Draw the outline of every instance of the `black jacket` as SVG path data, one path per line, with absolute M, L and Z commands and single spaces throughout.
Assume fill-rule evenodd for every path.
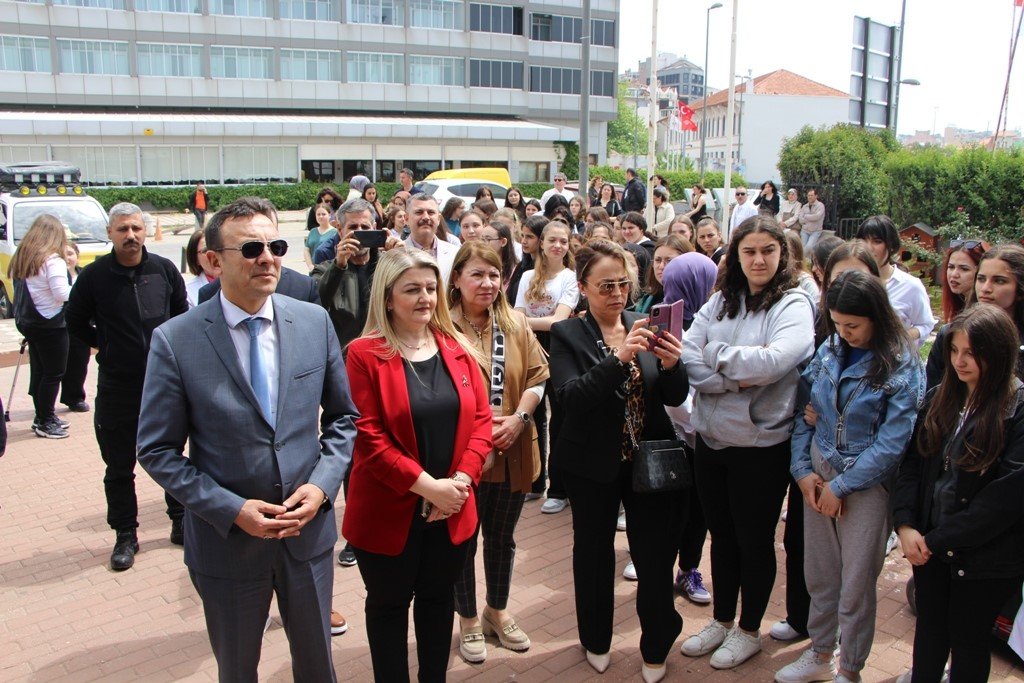
M 161 256 L 147 252 L 143 246 L 142 262 L 136 268 L 129 270 L 118 263 L 113 253 L 101 256 L 83 269 L 72 289 L 66 311 L 66 317 L 69 333 L 98 351 L 98 388 L 141 394 L 151 336 L 154 329 L 171 318 L 187 311 L 188 305 L 184 280 L 173 262 Z
M 613 481 L 620 473 L 625 407 L 625 400 L 616 394 L 626 377 L 626 371 L 613 356 L 607 355 L 598 348 L 596 340 L 602 338 L 596 323 L 582 316 L 555 323 L 551 329 L 551 383 L 563 412 L 563 420 L 556 445 L 559 468 L 590 480 L 606 483 Z M 637 441 L 675 439 L 675 433 L 663 406 L 680 406 L 687 396 L 688 380 L 681 361 L 669 372 L 659 371 L 657 356 L 644 352 L 638 356 L 645 387 L 645 415 L 643 435 L 637 435 Z M 627 331 L 642 314 L 624 312 L 623 321 Z
M 199 191 L 196 190 L 189 194 L 188 205 L 189 210 L 194 211 L 196 208 L 196 198 Z M 204 211 L 210 211 L 211 209 L 208 192 L 203 191 L 205 207 Z
M 624 187 L 621 203 L 622 212 L 628 212 L 633 211 L 643 213 L 646 205 L 646 188 L 637 177 L 633 177 Z
M 924 415 L 935 392 L 931 392 L 919 417 L 914 437 L 899 470 L 894 498 L 894 527 L 909 526 L 923 533 L 927 547 L 935 556 L 949 565 L 953 579 L 1015 578 L 1024 575 L 1024 385 L 1018 388 L 1012 412 L 1006 419 L 1006 444 L 1000 458 L 984 472 L 958 471 L 955 489 L 955 507 L 937 528 L 930 528 L 934 486 L 942 471 L 944 456 L 922 458 L 917 449 L 917 432 L 924 423 Z M 971 438 L 974 426 L 969 422 L 948 444 L 950 459 L 955 460 L 962 455 L 964 441 Z
M 338 267 L 335 259 L 315 265 L 312 278 L 317 281 L 321 305 L 327 310 L 342 348 L 360 335 L 365 324 L 369 305 L 370 289 L 373 273 L 372 264 L 360 265 L 350 264 L 345 268 Z
M 308 276 L 288 268 L 282 267 L 279 281 L 275 292 L 294 299 L 320 305 L 321 302 L 316 281 Z M 198 294 L 198 303 L 202 303 L 215 296 L 220 290 L 220 283 L 219 278 L 201 287 Z

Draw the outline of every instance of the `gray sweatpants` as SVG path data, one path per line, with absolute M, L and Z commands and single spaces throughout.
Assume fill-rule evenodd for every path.
M 890 533 L 889 493 L 881 484 L 868 489 L 854 493 L 844 499 L 844 509 L 841 518 L 833 519 L 822 515 L 805 505 L 804 527 L 805 541 L 804 571 L 811 602 L 808 620 L 808 630 L 814 652 L 830 654 L 835 650 L 841 629 L 842 639 L 840 666 L 851 673 L 863 670 L 873 642 L 877 604 L 876 583 L 884 562 L 886 541 Z M 811 454 L 814 471 L 826 481 L 831 481 L 837 474 L 812 442 Z

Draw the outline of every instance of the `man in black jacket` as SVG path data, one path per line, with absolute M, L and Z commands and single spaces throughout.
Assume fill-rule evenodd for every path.
M 188 310 L 185 284 L 174 263 L 167 259 L 147 252 L 144 246 L 146 231 L 141 209 L 131 203 L 120 203 L 110 208 L 107 232 L 113 244 L 113 252 L 98 258 L 84 269 L 72 289 L 66 314 L 68 332 L 98 350 L 97 361 L 99 368 L 94 421 L 95 433 L 106 468 L 104 479 L 108 524 L 117 532 L 110 568 L 121 571 L 132 567 L 137 551 L 138 504 L 135 492 L 136 436 L 149 345 L 153 330 L 165 321 Z M 168 515 L 172 521 L 171 543 L 183 545 L 182 506 L 169 495 L 165 495 Z
M 635 170 L 631 168 L 626 170 L 627 183 L 624 188 L 621 203 L 622 212 L 629 212 L 631 211 L 643 214 L 646 206 L 646 189 L 637 177 Z

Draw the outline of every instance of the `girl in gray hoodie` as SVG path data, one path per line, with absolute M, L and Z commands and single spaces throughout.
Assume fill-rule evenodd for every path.
M 711 564 L 714 592 L 714 618 L 697 634 L 683 642 L 682 654 L 700 656 L 712 652 L 711 666 L 722 669 L 735 667 L 761 651 L 760 626 L 776 576 L 774 532 L 787 489 L 791 434 L 800 371 L 814 353 L 813 301 L 798 285 L 785 236 L 775 218 L 760 214 L 744 221 L 733 234 L 716 291 L 697 314 L 684 339 L 683 361 L 696 394 L 692 419 L 696 431 L 695 472 L 700 500 L 712 539 Z M 738 624 L 734 623 L 741 590 L 743 610 Z

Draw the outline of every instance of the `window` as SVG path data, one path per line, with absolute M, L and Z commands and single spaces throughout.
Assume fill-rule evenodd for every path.
M 535 67 L 530 67 L 530 92 L 565 94 L 581 94 L 581 70 L 555 67 Z M 595 96 L 611 96 L 615 94 L 615 73 L 610 71 L 591 71 L 591 94 Z
M 185 13 L 200 14 L 200 0 L 135 0 L 135 9 L 138 11 L 146 11 L 176 13 Z
M 463 30 L 463 3 L 459 0 L 410 0 L 410 26 L 417 27 L 456 30 Z
M 612 97 L 616 95 L 616 74 L 612 71 L 602 71 L 596 70 L 591 72 L 591 95 L 595 96 Z
M 449 86 L 465 86 L 465 62 L 463 58 L 410 55 L 410 84 Z
M 375 24 L 402 26 L 402 0 L 348 0 L 348 21 L 352 23 Z
M 353 83 L 361 82 L 366 83 L 404 83 L 403 57 L 399 54 L 367 53 L 362 52 L 348 52 L 347 70 L 348 82 Z
M 549 162 L 531 162 L 519 161 L 518 183 L 524 183 L 547 182 L 549 178 L 551 166 Z
M 37 38 L 22 36 L 0 35 L 0 71 L 14 71 L 50 73 L 52 69 L 48 38 Z
M 574 17 L 533 13 L 531 17 L 531 39 L 539 41 L 582 43 L 582 19 Z
M 219 150 L 217 146 L 190 146 L 180 147 L 140 146 L 139 150 L 142 174 L 141 185 L 193 185 L 198 182 L 213 184 L 220 183 Z
M 257 17 L 266 17 L 268 18 L 273 16 L 269 0 L 210 0 L 210 14 L 217 15 Z
M 128 42 L 80 40 L 57 39 L 60 63 L 60 71 L 64 73 L 121 75 L 129 75 L 128 50 Z
M 339 17 L 337 0 L 281 0 L 281 19 L 338 21 Z
M 135 146 L 88 146 L 76 145 L 67 147 L 57 146 L 52 147 L 53 158 L 63 160 L 82 169 L 82 185 L 135 185 L 137 181 Z
M 231 184 L 249 184 L 267 182 L 297 182 L 298 170 L 298 149 L 294 146 L 273 147 L 247 146 L 232 147 L 224 146 L 224 183 Z
M 499 33 L 523 36 L 523 8 L 479 3 L 470 3 L 470 31 Z
M 269 79 L 273 77 L 272 70 L 272 60 L 273 50 L 269 48 L 249 48 L 218 46 L 212 46 L 211 51 L 211 77 L 219 78 Z
M 331 183 L 335 182 L 335 163 L 331 160 L 303 160 L 301 163 L 303 178 L 307 181 L 326 183 Z
M 53 5 L 62 5 L 91 8 L 108 9 L 118 9 L 122 10 L 126 9 L 125 0 L 53 0 Z
M 281 80 L 341 81 L 341 52 L 337 51 L 281 49 Z
M 607 20 L 593 19 L 592 24 L 591 45 L 615 47 L 615 20 Z
M 470 59 L 470 86 L 477 87 L 485 87 L 519 89 L 523 88 L 523 62 Z
M 196 45 L 174 44 L 137 43 L 138 72 L 140 76 L 197 77 L 203 77 L 201 62 L 201 47 Z

